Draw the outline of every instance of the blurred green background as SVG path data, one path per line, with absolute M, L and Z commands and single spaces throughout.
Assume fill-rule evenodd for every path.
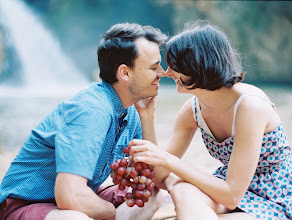
M 25 0 L 24 2 L 32 9 L 42 24 L 50 31 L 60 44 L 63 51 L 74 63 L 79 70 L 90 80 L 94 80 L 97 72 L 97 64 L 96 49 L 101 36 L 111 25 L 122 22 L 133 22 L 145 25 L 151 25 L 160 29 L 170 37 L 182 29 L 185 23 L 199 19 L 208 20 L 213 24 L 220 27 L 229 37 L 239 51 L 243 59 L 243 67 L 247 73 L 245 82 L 269 84 L 292 84 L 292 64 L 291 60 L 292 52 L 292 2 L 286 1 L 187 1 L 153 0 L 36 0 Z M 0 82 L 19 76 L 21 67 L 21 63 L 14 52 L 13 43 L 7 44 L 5 30 L 2 23 L 0 27 Z M 23 27 L 25 31 L 30 31 L 30 27 Z M 165 77 L 162 82 L 170 82 Z

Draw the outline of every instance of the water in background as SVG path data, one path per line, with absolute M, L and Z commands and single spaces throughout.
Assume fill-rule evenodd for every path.
M 65 87 L 73 88 L 88 83 L 84 76 L 79 71 L 75 66 L 63 53 L 59 44 L 41 22 L 39 18 L 30 8 L 26 6 L 24 2 L 17 0 L 0 0 L 0 21 L 4 31 L 6 44 L 12 45 L 21 66 L 19 69 L 21 77 L 14 79 L 14 83 L 20 80 L 23 82 L 14 84 L 22 85 L 21 90 L 11 91 L 9 87 L 2 83 L 0 90 L 1 95 L 11 92 L 14 96 L 18 93 L 36 93 L 57 92 Z
M 18 75 L 10 73 L 7 75 L 15 75 L 22 76 L 11 80 L 12 84 L 5 81 L 0 83 L 0 150 L 14 150 L 21 146 L 30 131 L 40 120 L 45 115 L 60 101 L 69 96 L 76 93 L 89 84 L 88 80 L 84 77 L 62 51 L 58 42 L 40 21 L 38 17 L 23 1 L 13 0 L 0 0 L 0 21 L 4 31 L 4 45 L 11 45 L 20 63 L 20 68 L 11 68 L 11 71 L 19 71 Z

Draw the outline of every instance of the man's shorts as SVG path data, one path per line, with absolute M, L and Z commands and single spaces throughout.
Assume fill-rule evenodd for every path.
M 46 216 L 49 212 L 58 208 L 55 202 L 49 203 L 33 203 L 23 200 L 19 199 L 7 198 L 0 206 L 0 220 L 33 220 L 31 219 L 38 220 L 44 220 Z M 103 199 L 107 201 L 112 203 L 116 207 L 117 207 L 124 202 L 124 197 L 127 192 L 127 188 L 123 191 L 119 190 L 117 185 L 113 185 L 105 187 L 101 186 L 95 191 L 98 196 Z

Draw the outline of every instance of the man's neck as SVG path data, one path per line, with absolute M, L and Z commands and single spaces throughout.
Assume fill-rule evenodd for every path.
M 119 97 L 125 109 L 126 109 L 135 103 L 137 101 L 133 100 L 133 99 L 132 95 L 129 93 L 127 85 L 122 85 L 118 83 L 115 83 L 112 85 Z

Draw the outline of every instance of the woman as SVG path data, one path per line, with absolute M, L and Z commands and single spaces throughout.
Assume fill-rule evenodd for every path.
M 150 142 L 141 140 L 134 140 L 129 144 L 135 162 L 144 162 L 156 166 L 155 177 L 157 183 L 163 183 L 172 196 L 176 209 L 178 219 L 284 219 L 292 219 L 292 173 L 291 150 L 285 133 L 275 106 L 261 89 L 241 82 L 244 78 L 239 56 L 232 47 L 225 34 L 217 28 L 209 24 L 201 24 L 197 23 L 170 39 L 166 44 L 166 53 L 168 68 L 165 74 L 176 82 L 178 93 L 189 93 L 195 95 L 183 105 L 176 120 L 173 134 L 165 151 Z M 223 167 L 218 168 L 214 175 L 210 175 L 190 166 L 180 159 L 188 147 L 198 127 L 201 131 L 203 140 L 210 154 L 223 163 Z M 169 175 L 170 172 L 176 175 Z

